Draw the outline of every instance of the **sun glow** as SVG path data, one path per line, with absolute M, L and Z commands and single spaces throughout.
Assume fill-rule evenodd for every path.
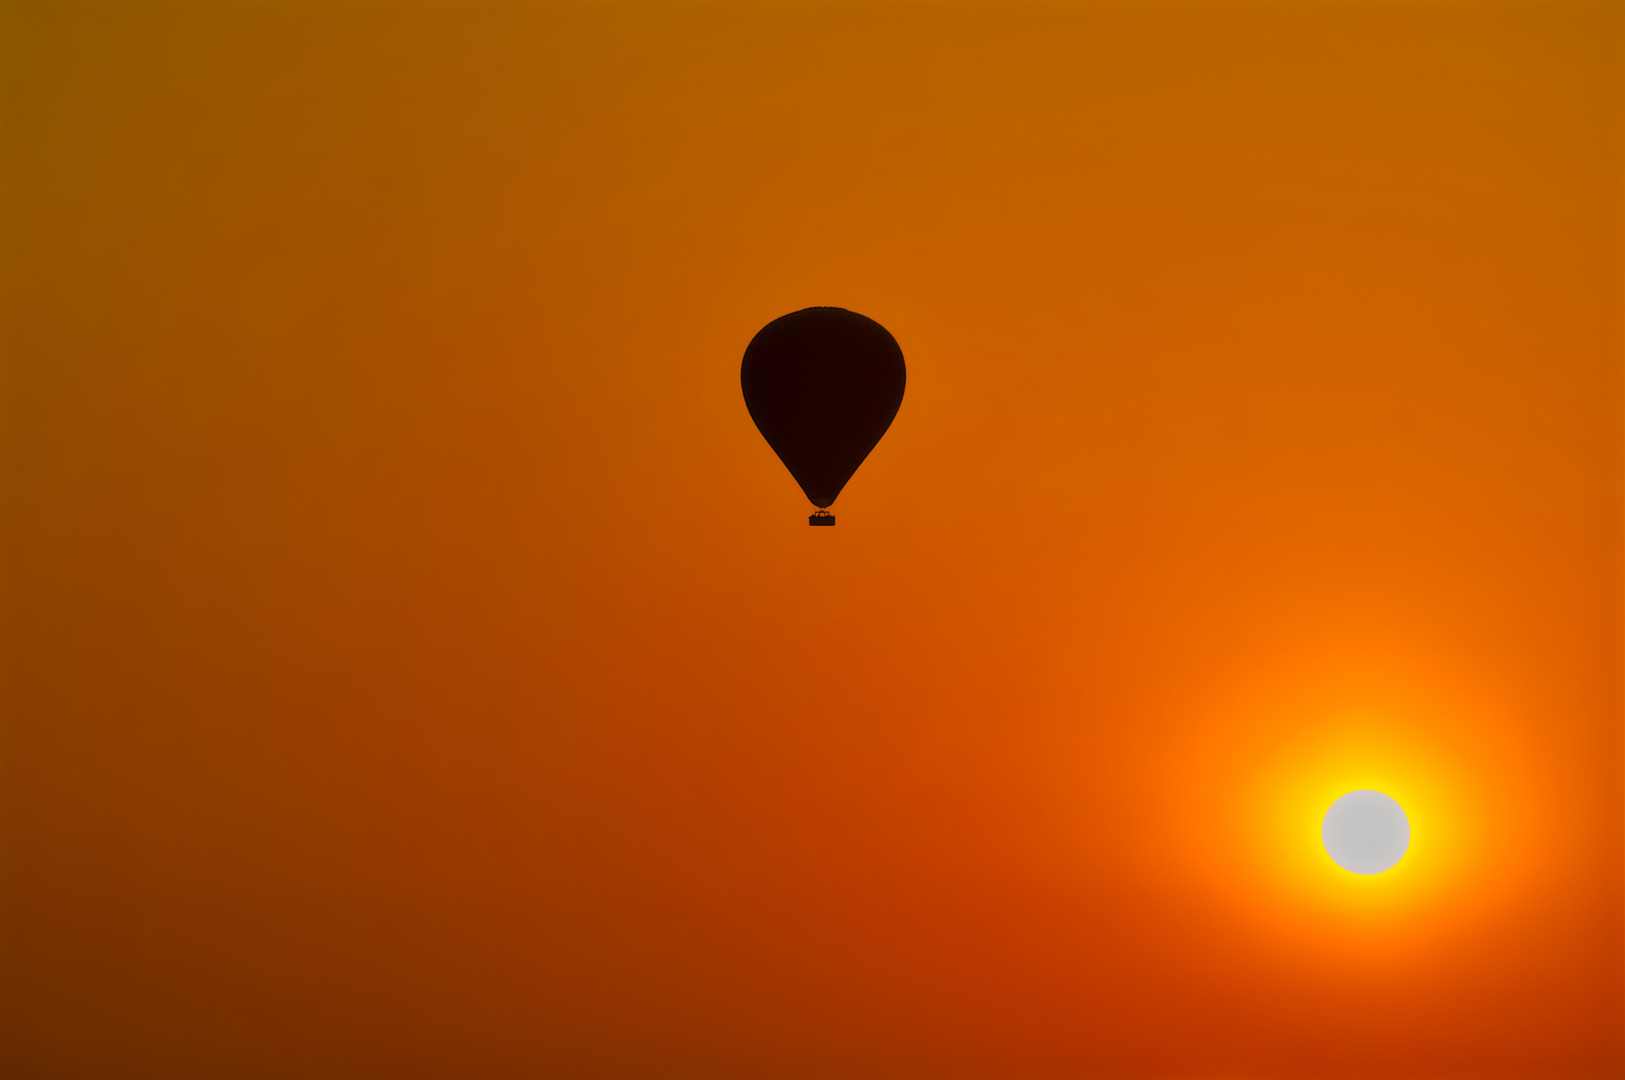
M 1260 770 L 1260 784 L 1250 812 L 1260 840 L 1259 855 L 1271 874 L 1300 904 L 1368 913 L 1396 914 L 1430 900 L 1468 873 L 1475 862 L 1477 841 L 1466 805 L 1472 799 L 1441 754 L 1401 735 L 1395 721 L 1374 717 L 1351 717 L 1332 723 L 1320 738 L 1286 746 Z M 1328 857 L 1320 834 L 1327 807 L 1348 792 L 1363 789 L 1382 791 L 1403 806 L 1411 825 L 1411 842 L 1405 857 L 1385 873 L 1373 875 L 1350 874 Z
M 1255 726 L 1253 738 L 1222 751 L 1207 747 L 1207 796 L 1214 813 L 1200 845 L 1188 853 L 1197 871 L 1238 915 L 1283 946 L 1322 953 L 1376 956 L 1407 951 L 1426 938 L 1472 922 L 1517 883 L 1510 866 L 1530 863 L 1525 853 L 1527 829 L 1519 829 L 1512 802 L 1486 795 L 1501 792 L 1502 770 L 1490 766 L 1503 749 L 1448 738 L 1429 715 L 1391 708 L 1284 711 L 1278 722 Z M 1350 873 L 1328 857 L 1321 829 L 1328 808 L 1341 796 L 1364 788 L 1383 792 L 1401 805 L 1412 830 L 1405 856 L 1384 873 Z M 1221 769 L 1228 771 L 1228 797 L 1218 796 Z

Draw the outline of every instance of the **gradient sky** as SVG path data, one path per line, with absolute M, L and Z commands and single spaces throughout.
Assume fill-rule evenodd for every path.
M 1596 1078 L 1625 1076 L 1621 383 L 1625 7 L 1619 3 L 151 3 L 10 2 L 0 7 L 3 664 L 1 1072 L 24 1078 L 966 1077 Z M 771 318 L 822 303 L 864 312 L 894 333 L 910 365 L 903 410 L 822 528 L 748 419 L 737 384 L 744 345 Z M 1319 846 L 1321 813 L 1355 788 L 1392 794 L 1413 826 L 1406 859 L 1374 878 L 1341 872 Z

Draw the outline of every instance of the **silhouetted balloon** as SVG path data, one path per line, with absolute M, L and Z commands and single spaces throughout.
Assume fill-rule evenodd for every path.
M 828 508 L 888 428 L 901 405 L 907 375 L 902 352 L 894 338 L 880 324 L 862 315 L 837 307 L 811 307 L 780 317 L 759 331 L 747 347 L 741 369 L 741 382 L 746 405 L 759 430 L 815 506 Z M 829 515 L 817 514 L 811 524 L 833 524 Z

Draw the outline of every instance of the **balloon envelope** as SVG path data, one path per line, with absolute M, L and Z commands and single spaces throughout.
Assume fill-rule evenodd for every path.
M 879 323 L 859 314 L 836 307 L 812 307 L 782 316 L 759 331 L 747 347 L 740 372 L 746 406 L 758 429 L 815 506 L 828 507 L 886 431 L 902 402 L 906 378 L 904 359 L 896 340 Z

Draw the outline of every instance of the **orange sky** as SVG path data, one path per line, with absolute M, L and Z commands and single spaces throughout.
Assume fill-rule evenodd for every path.
M 1621 461 L 1622 15 L 1621 3 L 181 4 L 34 2 L 0 8 L 3 583 L 3 1074 L 9 1077 L 933 1077 L 1603 1078 L 1625 1076 Z M 822 528 L 748 419 L 737 384 L 743 347 L 773 317 L 824 303 L 864 312 L 896 336 L 910 368 L 903 410 Z M 1319 848 L 1319 816 L 1339 793 L 1368 786 L 1393 794 L 1411 816 L 1412 849 L 1387 875 L 1347 875 Z

